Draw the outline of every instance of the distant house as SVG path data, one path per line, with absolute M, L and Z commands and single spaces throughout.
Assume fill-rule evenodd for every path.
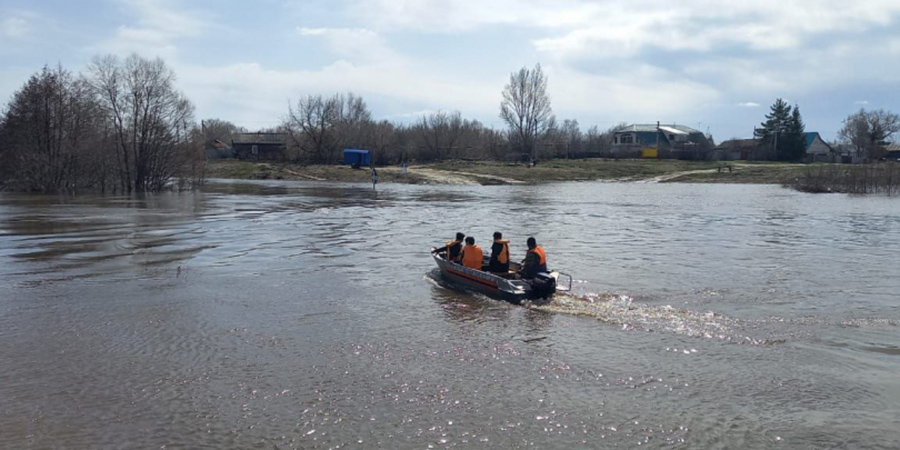
M 839 154 L 827 143 L 823 140 L 818 132 L 808 132 L 804 134 L 804 145 L 807 162 L 831 162 L 829 163 L 842 162 Z
M 714 160 L 750 160 L 758 153 L 761 141 L 758 139 L 732 139 L 721 143 L 715 148 L 714 155 Z
M 886 153 L 886 158 L 891 161 L 900 161 L 900 144 L 890 144 L 883 147 Z
M 708 159 L 712 144 L 701 131 L 682 125 L 664 125 L 658 124 L 635 124 L 624 126 L 614 130 L 611 151 L 614 156 L 621 157 L 638 157 L 655 154 L 658 158 L 701 159 Z
M 235 157 L 239 159 L 246 159 L 272 161 L 281 161 L 286 159 L 287 138 L 287 134 L 283 133 L 267 133 L 259 132 L 257 133 L 243 133 L 235 134 L 232 139 L 232 149 Z
M 208 160 L 217 159 L 225 159 L 234 157 L 232 150 L 226 143 L 218 139 L 215 139 L 206 143 L 206 157 Z

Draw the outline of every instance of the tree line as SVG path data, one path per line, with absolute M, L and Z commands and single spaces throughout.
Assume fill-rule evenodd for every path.
M 169 187 L 175 180 L 184 185 L 201 179 L 204 159 L 202 136 L 195 125 L 193 104 L 174 87 L 175 73 L 160 59 L 150 60 L 134 55 L 124 59 L 108 56 L 95 58 L 89 66 L 86 74 L 75 75 L 60 66 L 53 68 L 46 67 L 31 76 L 22 88 L 15 92 L 0 118 L 0 182 L 4 188 L 35 192 L 75 192 L 83 190 L 124 193 L 156 191 Z
M 500 116 L 508 128 L 499 130 L 486 126 L 476 120 L 464 119 L 460 111 L 439 111 L 425 114 L 410 124 L 374 120 L 363 98 L 354 94 L 308 95 L 291 104 L 286 118 L 278 129 L 289 135 L 287 160 L 303 163 L 332 163 L 338 161 L 344 148 L 372 149 L 376 164 L 394 164 L 406 161 L 431 162 L 449 159 L 479 159 L 512 160 L 565 157 L 605 156 L 609 154 L 611 130 L 601 132 L 595 126 L 583 133 L 576 120 L 566 120 L 559 124 L 552 113 L 545 75 L 538 64 L 534 69 L 524 68 L 512 74 L 504 90 Z
M 865 158 L 871 161 L 882 159 L 886 154 L 885 146 L 891 143 L 892 137 L 900 131 L 900 115 L 881 109 L 869 110 L 863 108 L 848 116 L 844 121 L 833 147 L 848 148 L 854 156 Z M 797 104 L 791 106 L 779 97 L 771 106 L 766 118 L 754 132 L 754 137 L 759 140 L 761 148 L 769 150 L 769 159 L 784 161 L 803 161 L 805 157 L 805 126 Z
M 0 187 L 35 192 L 74 192 L 87 189 L 124 193 L 158 191 L 174 185 L 185 186 L 202 182 L 206 148 L 216 141 L 228 144 L 235 134 L 247 131 L 225 120 L 211 119 L 195 123 L 193 104 L 174 87 L 175 73 L 160 59 L 145 59 L 135 54 L 123 59 L 112 56 L 95 57 L 85 74 L 73 74 L 61 67 L 45 68 L 31 76 L 22 88 L 16 91 L 0 117 Z M 507 127 L 500 130 L 463 117 L 460 111 L 439 111 L 428 113 L 408 124 L 374 119 L 363 97 L 354 94 L 306 95 L 290 103 L 283 121 L 271 131 L 287 136 L 285 160 L 303 164 L 327 164 L 339 162 L 343 148 L 371 149 L 376 165 L 416 162 L 425 163 L 450 159 L 535 160 L 549 158 L 615 157 L 611 139 L 618 126 L 603 131 L 594 126 L 583 132 L 577 120 L 556 120 L 547 91 L 547 78 L 539 65 L 511 73 L 502 93 L 499 116 Z M 798 107 L 777 99 L 766 119 L 754 133 L 762 148 L 772 148 L 771 159 L 798 161 L 804 159 L 804 124 Z M 839 135 L 842 143 L 869 157 L 878 156 L 885 143 L 900 130 L 900 117 L 887 111 L 860 111 L 848 117 Z

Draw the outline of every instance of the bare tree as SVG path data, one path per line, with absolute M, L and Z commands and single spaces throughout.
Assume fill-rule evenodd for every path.
M 611 128 L 604 132 L 600 132 L 596 125 L 589 128 L 585 136 L 586 155 L 595 156 L 607 157 L 611 155 L 611 151 L 612 137 L 618 126 Z
M 547 79 L 542 71 L 539 63 L 531 71 L 524 67 L 517 72 L 511 73 L 509 83 L 504 87 L 500 116 L 508 125 L 510 132 L 510 137 L 514 144 L 530 155 L 532 159 L 536 159 L 536 143 L 538 138 L 546 132 L 553 116 L 550 100 L 547 94 Z
M 337 120 L 337 112 L 335 103 L 320 96 L 310 95 L 297 101 L 296 110 L 292 106 L 289 110 L 289 118 L 285 126 L 292 137 L 294 142 L 302 152 L 308 155 L 308 159 L 313 162 L 324 162 L 332 137 L 332 128 Z
M 458 148 L 456 148 L 457 141 L 459 137 L 462 125 L 462 121 L 460 112 L 456 111 L 449 113 L 442 111 L 423 116 L 418 127 L 425 145 L 430 155 L 435 159 L 440 160 L 449 157 L 458 157 Z
M 86 187 L 89 183 L 85 174 L 89 161 L 85 158 L 87 145 L 97 131 L 97 115 L 85 82 L 74 77 L 60 66 L 55 69 L 46 68 L 31 77 L 21 89 L 15 93 L 2 120 L 4 149 L 1 157 L 7 178 L 13 178 L 17 188 L 31 191 L 50 192 L 66 191 L 73 192 L 77 188 Z
M 577 120 L 564 120 L 560 130 L 563 139 L 564 147 L 560 155 L 568 159 L 572 155 L 580 154 L 583 141 L 583 137 Z
M 371 115 L 364 100 L 359 96 L 349 93 L 346 97 L 342 96 L 335 96 L 332 101 L 336 103 L 337 119 L 334 142 L 335 144 L 333 151 L 340 151 L 344 146 L 355 147 L 367 147 L 364 143 L 366 129 L 368 125 L 372 123 Z
M 224 143 L 230 143 L 234 134 L 245 132 L 243 128 L 237 126 L 231 122 L 219 119 L 206 119 L 201 121 L 201 123 L 203 138 L 206 142 L 212 142 L 217 140 Z
M 183 165 L 189 162 L 193 124 L 193 104 L 174 88 L 175 75 L 161 59 L 149 60 L 133 54 L 123 61 L 114 56 L 95 58 L 90 67 L 92 76 L 90 80 L 97 99 L 111 124 L 111 129 L 117 151 L 121 188 L 128 192 L 157 191 L 163 189 L 170 180 Z
M 351 93 L 346 96 L 336 94 L 328 99 L 318 95 L 310 95 L 299 100 L 295 106 L 289 107 L 289 115 L 283 126 L 291 134 L 294 145 L 312 162 L 321 163 L 334 161 L 342 148 L 346 146 L 362 147 L 366 129 L 371 123 L 371 115 L 363 99 Z
M 838 132 L 838 138 L 841 142 L 850 146 L 856 151 L 857 156 L 862 156 L 872 159 L 882 158 L 884 152 L 883 145 L 887 144 L 893 135 L 900 131 L 900 116 L 882 109 L 871 111 L 861 109 L 856 113 L 852 114 L 845 119 L 843 128 Z
M 397 145 L 398 127 L 386 120 L 378 122 L 368 122 L 365 126 L 364 134 L 365 134 L 364 140 L 367 144 L 361 146 L 372 151 L 376 163 L 380 165 L 395 163 L 403 161 L 408 158 L 404 155 L 399 145 Z

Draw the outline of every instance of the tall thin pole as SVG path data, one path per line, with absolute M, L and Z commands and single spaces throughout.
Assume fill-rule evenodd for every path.
M 776 127 L 775 133 L 774 144 L 773 153 L 774 151 L 774 157 L 773 159 L 777 161 L 778 156 L 777 149 L 779 131 Z

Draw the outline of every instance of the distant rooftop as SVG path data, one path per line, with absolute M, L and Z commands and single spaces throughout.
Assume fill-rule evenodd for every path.
M 724 141 L 716 147 L 725 149 L 730 148 L 746 148 L 758 146 L 762 142 L 757 139 L 733 139 Z
M 660 130 L 670 134 L 686 134 L 703 133 L 700 131 L 684 125 L 670 124 L 661 124 L 658 125 Z M 657 132 L 657 124 L 632 124 L 621 127 L 615 130 L 615 132 Z
M 269 133 L 259 132 L 257 133 L 242 133 L 234 134 L 232 140 L 233 143 L 246 144 L 279 144 L 287 142 L 287 133 Z

